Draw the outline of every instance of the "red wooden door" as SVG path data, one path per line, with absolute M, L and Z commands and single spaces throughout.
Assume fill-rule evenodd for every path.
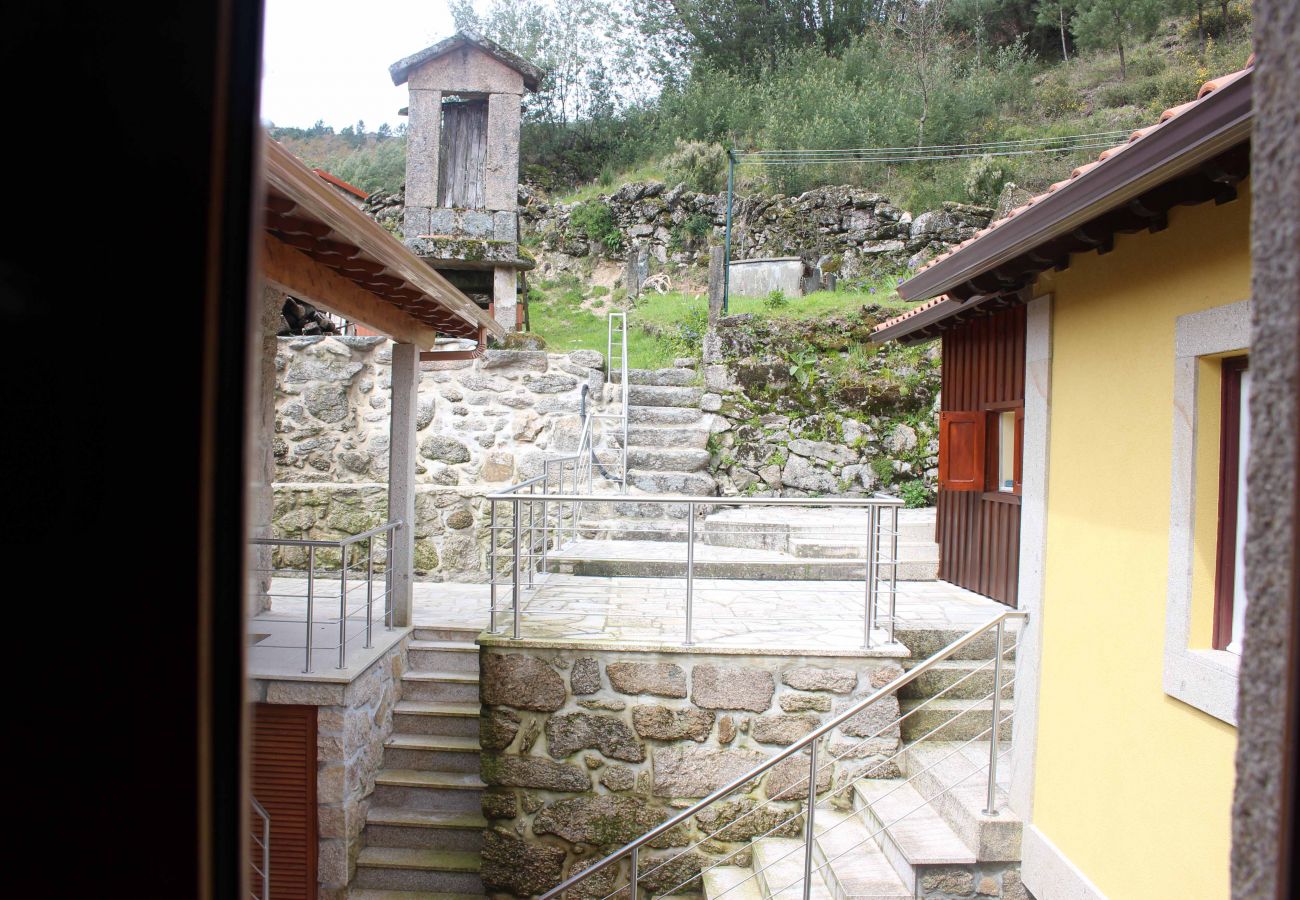
M 316 707 L 258 703 L 254 705 L 252 720 L 252 795 L 265 807 L 270 817 L 270 895 L 277 900 L 308 900 L 317 896 Z

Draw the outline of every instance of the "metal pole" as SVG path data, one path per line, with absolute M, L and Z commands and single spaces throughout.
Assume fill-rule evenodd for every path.
M 367 540 L 367 591 L 366 614 L 366 632 L 364 648 L 369 650 L 373 645 L 372 637 L 373 623 L 373 555 L 375 536 L 371 535 Z
M 695 518 L 695 504 L 688 502 L 688 520 L 687 545 L 685 611 L 685 637 L 684 646 L 693 646 L 693 590 L 694 568 Z
M 340 608 L 338 669 L 346 669 L 345 657 L 346 651 L 348 614 L 347 613 L 347 595 L 348 545 L 341 547 L 341 566 Z
M 541 573 L 546 574 L 547 570 L 548 548 L 547 526 L 549 513 L 547 500 L 541 500 L 541 517 L 542 521 L 541 532 L 542 541 L 541 552 Z M 543 480 L 543 495 L 549 494 L 549 487 L 550 467 L 549 462 L 544 465 Z
M 631 862 L 629 900 L 638 900 L 639 864 L 639 847 L 634 847 L 631 852 Z
M 392 602 L 392 549 L 393 537 L 401 526 L 400 525 L 385 532 L 385 587 L 384 594 L 385 610 L 384 617 L 386 630 L 391 631 L 393 627 Z
M 864 601 L 864 649 L 872 649 L 872 634 L 875 624 L 876 588 L 874 573 L 875 543 L 873 539 L 876 530 L 877 518 L 877 508 L 874 504 L 867 507 L 868 521 L 864 559 L 865 596 Z
M 493 500 L 490 504 L 490 522 L 489 575 L 490 603 L 488 632 L 496 633 L 496 618 L 498 597 L 497 572 L 497 547 L 499 539 L 497 524 L 497 501 Z
M 995 637 L 995 651 L 990 742 L 990 750 L 987 791 L 987 804 L 982 813 L 991 816 L 997 815 L 996 796 L 996 773 L 999 743 L 1000 710 L 1002 687 L 1002 671 L 1004 639 L 1004 619 L 998 619 Z
M 729 267 L 731 255 L 732 224 L 733 210 L 735 157 L 732 149 L 728 149 L 727 200 L 725 222 L 723 287 L 722 312 L 724 316 L 728 314 L 729 304 Z
M 814 841 L 814 816 L 817 799 L 816 795 L 817 755 L 817 739 L 809 744 L 810 753 L 808 797 L 807 799 L 804 870 L 802 895 L 805 900 L 809 900 L 811 888 L 811 883 Z
M 513 519 L 513 560 L 512 583 L 512 607 L 513 625 L 512 638 L 516 640 L 520 638 L 520 570 L 521 514 L 519 506 L 519 500 L 515 499 L 512 503 Z
M 889 643 L 894 643 L 896 611 L 897 583 L 899 561 L 898 557 L 899 537 L 899 510 L 898 505 L 892 506 L 891 565 L 888 636 Z
M 309 561 L 307 583 L 306 630 L 306 657 L 304 673 L 312 673 L 312 642 L 314 591 L 314 570 L 315 546 L 309 546 L 308 551 Z

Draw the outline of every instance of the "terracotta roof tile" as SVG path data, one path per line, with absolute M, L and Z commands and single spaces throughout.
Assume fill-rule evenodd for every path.
M 1005 216 L 979 231 L 972 237 L 930 260 L 918 268 L 917 272 L 924 271 L 967 247 L 1011 219 L 1021 214 L 1035 204 L 1079 178 L 1086 176 L 1110 159 L 1116 157 L 1134 143 L 1146 137 L 1166 122 L 1182 114 L 1202 101 L 1205 97 L 1245 76 L 1254 67 L 1255 57 L 1252 53 L 1243 69 L 1209 80 L 1202 85 L 1195 100 L 1164 110 L 1157 123 L 1133 131 L 1127 142 L 1108 149 L 1100 153 L 1097 160 L 1083 164 L 1072 171 L 1069 178 L 1053 183 L 1046 191 L 1029 199 L 1026 203 L 1008 212 Z M 906 320 L 948 299 L 948 295 L 941 295 L 907 312 L 876 325 L 872 332 L 879 332 Z

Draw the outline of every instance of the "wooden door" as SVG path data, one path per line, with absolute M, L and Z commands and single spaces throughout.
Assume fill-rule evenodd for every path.
M 252 793 L 270 815 L 270 895 L 277 900 L 306 900 L 317 897 L 316 706 L 254 704 L 252 720 Z
M 442 127 L 440 135 L 438 206 L 445 208 L 485 209 L 485 170 L 488 105 L 485 100 L 449 101 L 442 106 Z

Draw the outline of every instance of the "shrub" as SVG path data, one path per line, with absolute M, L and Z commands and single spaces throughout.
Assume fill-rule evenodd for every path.
M 1035 91 L 1038 107 L 1054 119 L 1071 116 L 1081 112 L 1086 106 L 1084 99 L 1076 88 L 1069 81 L 1062 77 L 1049 77 L 1044 79 Z
M 764 308 L 774 312 L 786 308 L 789 303 L 789 298 L 785 295 L 783 290 L 774 290 L 767 294 L 763 301 Z
M 570 215 L 571 226 L 584 234 L 591 240 L 599 243 L 611 252 L 619 250 L 622 244 L 622 234 L 614 220 L 612 212 L 608 206 L 598 202 L 592 201 L 581 204 L 574 208 Z
M 1115 108 L 1125 106 L 1145 106 L 1155 99 L 1159 92 L 1161 78 L 1157 76 L 1118 82 L 1103 86 L 1098 92 L 1097 96 L 1099 104 L 1104 107 Z
M 981 205 L 994 205 L 1006 181 L 1006 171 L 1003 165 L 991 156 L 986 155 L 974 159 L 968 164 L 964 185 L 965 193 L 970 200 Z
M 872 470 L 882 482 L 889 482 L 893 476 L 893 466 L 892 462 L 889 458 L 882 456 L 877 456 L 872 459 L 869 464 Z
M 679 138 L 676 142 L 676 150 L 666 158 L 664 165 L 669 181 L 685 183 L 688 188 L 705 193 L 716 193 L 722 189 L 727 164 L 725 150 L 718 144 L 699 141 L 685 141 Z
M 903 483 L 900 487 L 900 492 L 906 508 L 919 508 L 929 506 L 933 499 L 933 494 L 924 481 L 918 479 Z

